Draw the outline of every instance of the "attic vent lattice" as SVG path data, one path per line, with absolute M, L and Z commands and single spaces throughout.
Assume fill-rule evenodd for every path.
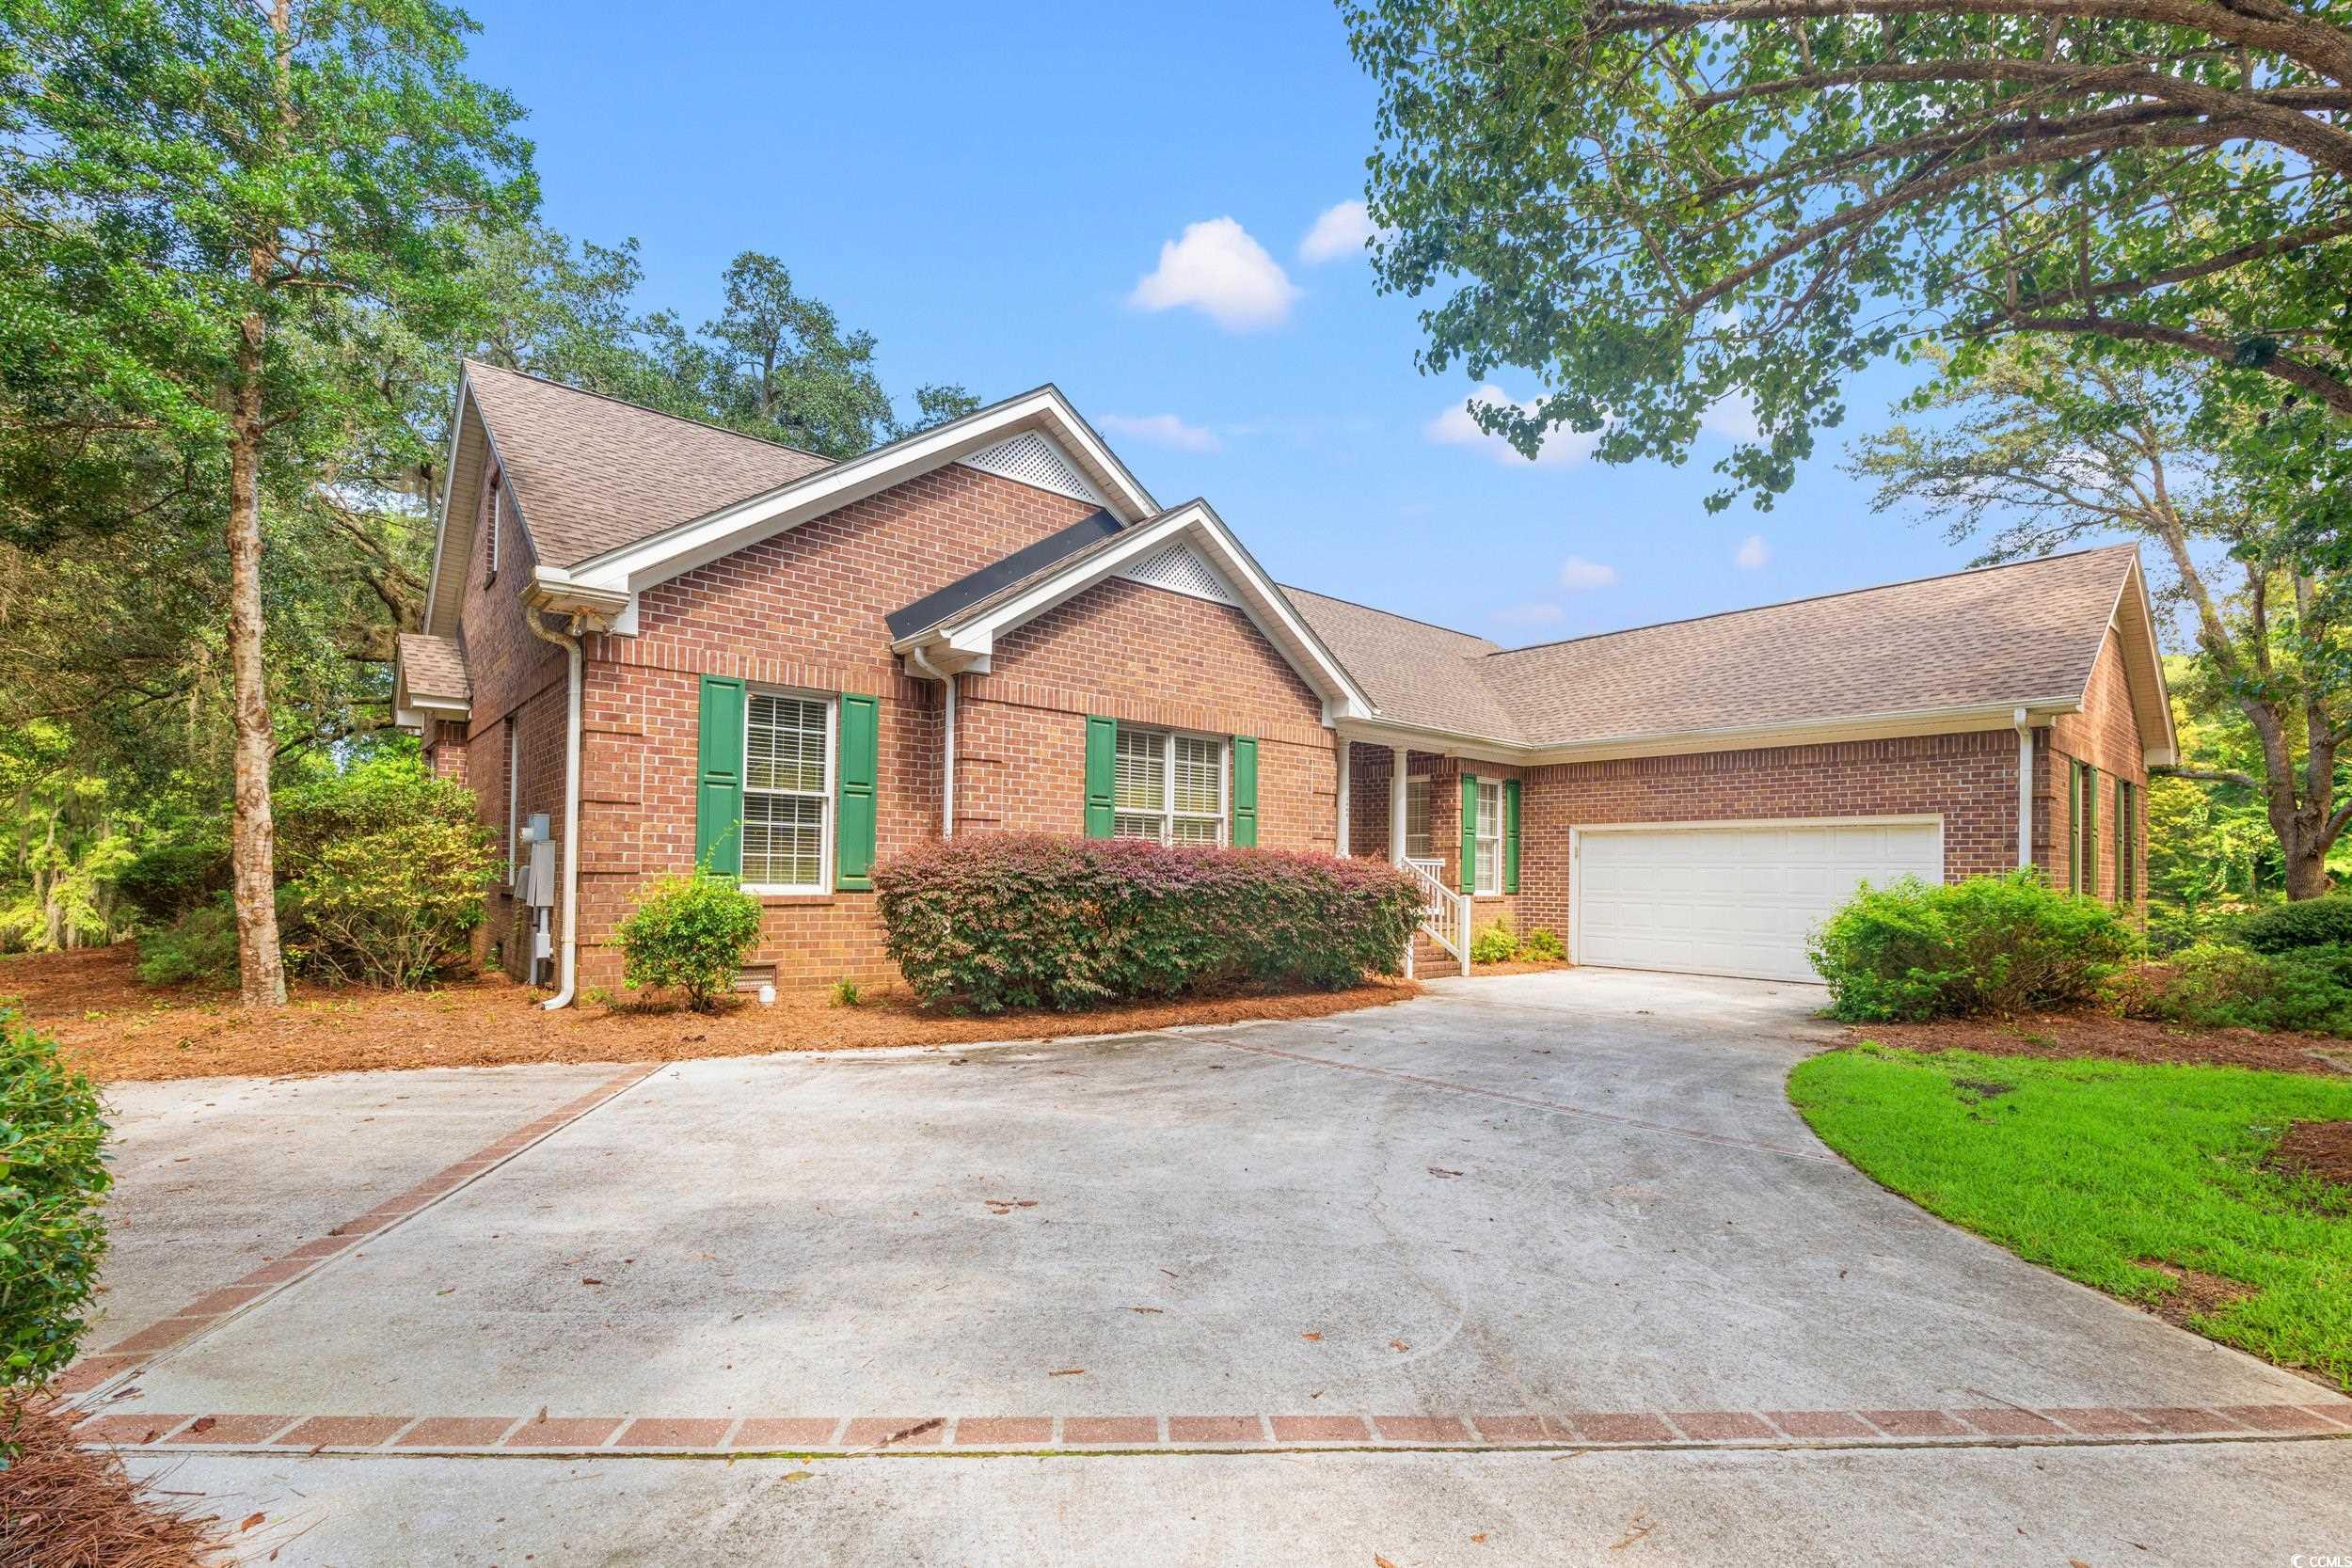
M 1117 575 L 1124 578 L 1221 604 L 1235 605 L 1236 601 L 1221 578 L 1187 545 L 1181 543 L 1150 554 Z
M 1075 499 L 1104 504 L 1104 497 L 1057 444 L 1041 434 L 1031 430 L 985 447 L 960 459 L 965 466 Z

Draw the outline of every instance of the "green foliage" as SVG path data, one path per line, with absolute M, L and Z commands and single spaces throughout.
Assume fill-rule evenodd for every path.
M 1470 956 L 1473 963 L 1498 963 L 1511 961 L 1518 951 L 1518 942 L 1506 916 L 1499 915 L 1494 921 L 1472 935 L 1470 945 Z
M 862 987 L 854 980 L 845 978 L 835 982 L 830 989 L 829 1002 L 832 1006 L 852 1008 L 860 1006 L 863 1002 Z
M 2310 5 L 2279 7 L 2258 23 L 2216 7 L 2198 14 L 2075 10 L 2060 22 L 1947 2 L 1746 12 L 1709 5 L 1595 6 L 1577 0 L 1342 0 L 1352 50 L 1380 93 L 1368 183 L 1376 277 L 1386 291 L 1439 297 L 1422 313 L 1424 369 L 1485 376 L 1517 366 L 1543 391 L 1528 404 L 1486 401 L 1478 418 L 1532 456 L 1556 430 L 1588 433 L 1602 461 L 1682 460 L 1707 431 L 1754 422 L 1719 467 L 1727 482 L 1709 505 L 1785 491 L 1820 433 L 1844 420 L 1843 386 L 1868 363 L 1940 339 L 1966 360 L 2009 331 L 2050 334 L 2086 361 L 2127 344 L 2188 359 L 2208 401 L 2277 406 L 2318 392 L 2341 417 L 2352 404 L 2340 378 L 2352 336 L 2341 306 L 2345 250 L 2334 188 L 2352 165 L 2343 146 L 2312 152 L 2302 115 L 2282 115 L 2240 137 L 2218 131 L 2272 91 L 2327 90 L 2345 37 L 2339 20 Z
M 279 895 L 289 961 L 301 973 L 337 981 L 364 981 L 397 990 L 423 986 L 465 964 L 468 935 L 483 919 L 485 894 L 501 870 L 495 834 L 478 822 L 476 799 L 463 785 L 427 774 L 413 746 L 389 750 L 340 775 L 279 792 L 280 872 L 287 879 Z
M 1868 1176 L 1940 1216 L 2073 1278 L 2132 1301 L 2154 1302 L 2180 1288 L 2151 1263 L 2165 1263 L 2244 1283 L 2257 1293 L 2212 1307 L 2190 1323 L 2208 1337 L 2352 1388 L 2352 1221 L 2343 1188 L 2277 1172 L 2268 1163 L 2280 1138 L 2295 1122 L 2352 1118 L 2352 1084 L 2319 1077 L 2230 1069 L 1866 1049 L 1825 1053 L 1800 1064 L 1788 1079 L 1789 1097 L 1815 1132 Z
M 192 839 L 154 838 L 140 847 L 116 879 L 116 888 L 146 922 L 158 925 L 173 922 L 208 904 L 228 891 L 230 873 L 229 847 L 222 839 L 205 836 Z
M 993 1014 L 1009 1007 L 1085 1008 L 1136 998 L 1175 996 L 1245 984 L 1338 989 L 1396 969 L 1420 915 L 1421 897 L 1410 877 L 1377 862 L 1249 848 L 1170 847 L 1132 840 L 1080 840 L 1046 835 L 984 834 L 925 847 L 877 867 L 874 883 L 888 951 L 919 998 Z
M 156 987 L 199 984 L 231 987 L 238 978 L 239 958 L 235 915 L 227 893 L 191 910 L 170 924 L 145 931 L 138 938 L 139 958 L 135 972 L 142 984 Z
M 2103 901 L 2056 893 L 2032 870 L 1937 885 L 1908 878 L 1880 889 L 1866 885 L 1826 921 L 1809 947 L 1810 960 L 1830 987 L 1833 1016 L 1852 1021 L 1914 1021 L 1945 1016 L 2000 1015 L 2075 1006 L 2093 1000 L 2102 982 L 2138 954 L 2140 941 L 2122 916 Z
M 1565 961 L 1567 956 L 1564 941 L 1558 932 L 1547 927 L 1537 927 L 1530 929 L 1520 943 L 1516 957 L 1523 961 L 1552 962 Z
M 681 991 L 691 1008 L 707 1012 L 731 985 L 760 931 L 761 907 L 757 899 L 722 878 L 700 875 L 671 879 L 656 884 L 620 927 L 615 936 L 624 955 L 624 981 L 630 990 L 643 987 Z
M 2341 895 L 2280 905 L 2241 918 L 2233 934 L 2238 942 L 2259 953 L 2275 954 L 2296 949 L 2352 942 L 2352 895 Z
M 96 1087 L 84 1076 L 62 1066 L 56 1040 L 37 1032 L 10 1008 L 0 1005 L 0 1390 L 37 1386 L 72 1360 L 106 1243 L 100 1204 L 111 1181 L 103 1162 L 104 1123 Z
M 2114 988 L 2115 1005 L 2129 1014 L 2198 1027 L 2238 1027 L 2352 1037 L 2352 945 L 2331 944 L 2298 947 L 2267 955 L 2222 942 L 2201 942 L 2181 949 L 2167 962 L 2123 978 Z

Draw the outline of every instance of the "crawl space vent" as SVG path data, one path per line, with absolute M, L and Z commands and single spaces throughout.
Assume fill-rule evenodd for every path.
M 1025 432 L 968 454 L 960 460 L 965 466 L 1073 498 L 1104 505 L 1104 497 L 1056 443 L 1039 432 Z
M 1117 575 L 1127 579 L 1230 606 L 1237 603 L 1220 577 L 1187 545 L 1180 543 L 1147 556 Z

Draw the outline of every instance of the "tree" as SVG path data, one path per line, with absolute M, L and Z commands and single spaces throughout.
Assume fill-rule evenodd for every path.
M 2352 819 L 2352 788 L 2339 761 L 2352 735 L 2352 639 L 2336 580 L 2298 551 L 2293 518 L 2279 515 L 2262 490 L 2235 483 L 2234 472 L 2267 448 L 2260 423 L 2221 424 L 2197 416 L 2186 372 L 2161 352 L 2140 350 L 2085 358 L 2022 338 L 1953 369 L 1913 401 L 1934 423 L 1897 425 L 1856 445 L 1851 471 L 1878 481 L 1877 508 L 1914 503 L 1958 540 L 1988 532 L 1982 562 L 2028 558 L 2116 533 L 2154 541 L 2171 568 L 2169 596 L 2191 611 L 2197 629 L 2196 656 L 2173 670 L 2174 693 L 2228 758 L 2202 757 L 2171 770 L 2175 776 L 2257 792 L 2280 852 L 2288 897 L 2308 899 L 2328 890 L 2327 856 Z
M 24 400 L 60 408 L 85 430 L 165 457 L 185 475 L 186 505 L 215 513 L 225 541 L 234 774 L 233 860 L 243 995 L 247 1006 L 281 1005 L 285 993 L 275 911 L 270 772 L 275 752 L 264 629 L 264 514 L 271 496 L 327 511 L 342 503 L 358 429 L 400 424 L 381 372 L 388 347 L 451 341 L 473 306 L 459 288 L 467 232 L 523 215 L 534 197 L 512 100 L 463 75 L 465 15 L 430 0 L 7 0 L 0 11 L 0 146 L 16 262 L 0 293 L 1 355 Z
M 1424 314 L 1424 369 L 1524 367 L 1547 388 L 1530 406 L 1478 405 L 1477 418 L 1532 455 L 1555 427 L 1597 433 L 1603 459 L 1683 458 L 1709 405 L 1729 398 L 1751 407 L 1760 435 L 1723 461 L 1718 508 L 1742 489 L 1768 505 L 1822 430 L 1843 421 L 1839 385 L 1865 363 L 1929 341 L 1979 349 L 2011 333 L 2152 347 L 2235 374 L 2199 383 L 2197 393 L 2330 411 L 2322 444 L 2340 447 L 2352 404 L 2352 315 L 2342 309 L 2352 253 L 2352 133 L 2336 122 L 2352 103 L 2352 33 L 2312 0 L 1341 0 L 1355 55 L 1379 86 L 1378 146 L 1369 162 L 1375 277 L 1386 290 L 1447 295 Z

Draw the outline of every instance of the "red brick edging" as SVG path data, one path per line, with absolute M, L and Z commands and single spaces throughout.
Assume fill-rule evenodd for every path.
M 1684 1448 L 1828 1446 L 1853 1447 L 2165 1442 L 2352 1436 L 2352 1402 L 2306 1405 L 2280 1403 L 2217 1407 L 2106 1407 L 1745 1411 L 1577 1412 L 1561 1415 L 1431 1416 L 1427 1415 L 705 1418 L 389 1416 L 118 1413 L 89 1417 L 76 1430 L 87 1443 L 158 1449 L 238 1448 L 279 1450 L 727 1454 L 766 1451 L 852 1454 L 883 1451 L 1359 1448 Z
M 73 1364 L 50 1386 L 49 1393 L 67 1398 L 85 1394 L 122 1377 L 322 1266 L 328 1259 L 374 1238 L 601 1105 L 660 1069 L 657 1064 L 629 1068 L 589 1091 L 527 1123 L 371 1210 L 181 1307 L 179 1311 Z

